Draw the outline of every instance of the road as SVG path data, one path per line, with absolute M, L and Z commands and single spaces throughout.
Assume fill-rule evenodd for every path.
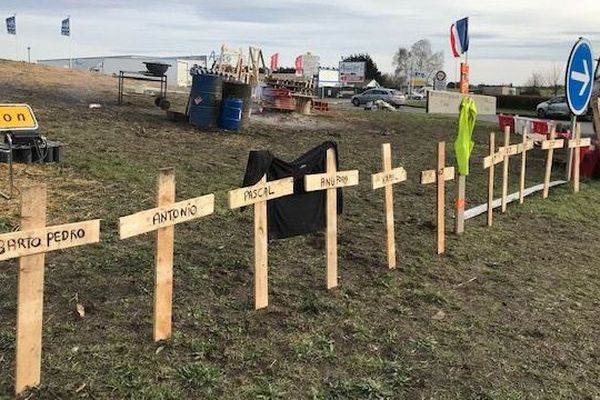
M 350 110 L 362 110 L 362 107 L 355 107 L 350 103 L 349 99 L 326 99 L 329 103 L 334 105 L 338 108 Z M 585 121 L 582 124 L 582 137 L 591 136 L 595 136 L 592 123 Z M 411 107 L 406 106 L 399 108 L 399 111 L 404 112 L 416 113 L 425 114 L 425 109 L 421 108 Z M 478 120 L 493 123 L 498 123 L 497 115 L 478 115 Z M 556 124 L 570 124 L 570 122 L 565 120 L 552 120 L 548 119 L 547 121 Z

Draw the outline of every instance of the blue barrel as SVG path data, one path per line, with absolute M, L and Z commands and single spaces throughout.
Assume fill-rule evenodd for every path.
M 234 97 L 229 97 L 222 102 L 221 111 L 219 119 L 219 127 L 226 130 L 231 131 L 239 131 L 241 127 L 242 119 L 242 114 L 244 103 L 242 99 Z
M 222 97 L 222 80 L 219 75 L 209 74 L 193 75 L 192 86 L 190 94 L 189 119 L 190 123 L 200 128 L 216 128 L 219 114 L 219 110 Z

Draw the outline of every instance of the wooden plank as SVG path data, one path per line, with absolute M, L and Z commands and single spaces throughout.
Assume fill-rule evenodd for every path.
M 234 209 L 259 203 L 260 202 L 267 201 L 293 194 L 294 179 L 291 177 L 273 181 L 260 181 L 256 184 L 252 186 L 233 190 L 228 193 L 228 204 L 230 209 Z
M 459 235 L 464 233 L 464 214 L 466 202 L 466 176 L 462 175 L 459 175 L 457 189 L 457 194 L 455 208 L 455 233 Z
M 599 144 L 600 142 L 600 98 L 596 98 L 592 100 L 592 108 L 593 126 L 596 133 L 596 137 Z
M 154 341 L 159 341 L 167 339 L 171 336 L 172 328 L 172 306 L 173 284 L 174 230 L 173 225 L 160 228 L 156 231 L 155 261 L 154 304 L 153 333 Z M 172 167 L 160 171 L 157 187 L 157 207 L 171 206 L 175 201 L 175 171 Z
M 532 140 L 528 140 L 528 131 L 526 126 L 523 132 L 522 138 L 522 142 L 519 146 L 519 150 L 521 154 L 521 169 L 520 173 L 519 194 L 519 203 L 522 204 L 524 203 L 525 192 L 526 180 L 526 171 L 527 151 L 533 148 L 534 144 Z
M 541 146 L 542 150 L 549 150 L 560 149 L 564 147 L 564 144 L 565 140 L 563 139 L 550 139 L 552 140 L 547 140 L 543 141 Z
M 214 195 L 210 194 L 203 196 L 194 198 L 139 212 L 119 219 L 119 226 L 120 238 L 124 239 L 135 236 L 162 228 L 175 225 L 184 222 L 189 221 L 212 214 L 214 211 Z
M 426 171 L 422 171 L 421 176 L 421 184 L 432 184 L 437 182 L 438 171 L 434 170 L 430 170 Z M 443 172 L 445 181 L 449 181 L 455 178 L 455 167 L 446 167 Z
M 589 138 L 580 138 L 568 141 L 568 147 L 570 148 L 574 148 L 587 147 L 591 146 L 591 138 L 587 137 Z
M 41 228 L 30 230 L 13 232 L 0 235 L 0 261 L 26 256 L 95 243 L 99 242 L 100 220 L 86 221 Z
M 39 385 L 41 376 L 41 362 L 42 340 L 44 271 L 45 255 L 42 253 L 33 255 L 21 257 L 19 263 L 17 314 L 16 361 L 16 376 L 15 391 L 17 395 L 23 392 L 26 388 Z M 22 188 L 21 213 L 21 228 L 25 231 L 36 230 L 45 226 L 46 220 L 47 193 L 45 185 Z
M 267 209 L 267 201 L 261 201 L 254 204 L 254 253 L 255 259 L 254 276 L 255 298 L 255 310 L 264 308 L 268 306 L 268 232 Z M 258 182 L 264 185 L 267 184 L 266 175 Z
M 386 231 L 386 235 L 388 263 L 388 269 L 396 269 L 396 254 L 395 239 L 394 212 L 393 186 L 387 182 L 401 181 L 393 177 L 401 179 L 402 177 L 406 180 L 406 171 L 402 168 L 399 176 L 392 173 L 392 162 L 391 147 L 389 143 L 387 143 L 382 145 L 382 164 L 384 175 L 387 174 L 387 177 L 382 177 L 381 182 L 386 185 L 385 188 L 385 197 Z M 400 170 L 401 168 L 396 169 Z
M 503 162 L 505 158 L 505 153 L 500 151 L 498 152 L 485 157 L 484 160 L 484 164 L 483 162 L 484 169 L 489 169 L 493 164 L 494 166 Z
M 338 270 L 337 247 L 337 188 L 329 188 L 326 192 L 326 252 L 326 260 L 327 264 L 326 279 L 326 283 L 327 289 L 332 289 L 338 286 Z M 327 150 L 326 171 L 329 176 L 335 176 L 337 168 L 335 150 L 331 148 Z
M 519 144 L 515 144 L 507 146 L 503 146 L 499 148 L 499 152 L 506 156 L 513 156 L 519 153 Z
M 491 207 L 494 197 L 494 187 L 495 163 L 490 164 L 488 174 L 488 206 L 489 204 L 487 215 L 487 226 L 491 227 L 493 223 L 493 207 Z M 489 150 L 491 156 L 495 153 L 495 133 L 490 133 L 489 144 Z
M 542 195 L 545 200 L 549 195 L 549 185 L 551 176 L 553 159 L 553 154 L 556 147 L 552 146 L 555 141 L 555 136 L 556 132 L 554 126 L 551 131 L 550 137 L 550 141 L 544 141 L 542 144 L 542 148 L 548 150 L 545 167 L 545 172 L 543 193 Z M 547 143 L 549 146 L 544 147 Z M 564 142 L 561 139 L 560 142 Z
M 504 146 L 503 150 L 505 153 L 503 164 L 502 194 L 502 205 L 501 210 L 504 214 L 507 210 L 508 183 L 509 177 L 509 160 L 510 154 L 508 154 L 508 149 L 510 145 L 510 127 L 506 126 L 504 133 Z
M 307 192 L 324 190 L 328 189 L 348 187 L 358 185 L 359 181 L 359 170 L 351 170 L 349 171 L 337 171 L 333 173 L 314 174 L 305 176 L 305 189 Z
M 465 220 L 469 220 L 487 212 L 491 209 L 492 210 L 501 207 L 501 198 L 492 200 L 491 207 L 487 203 L 479 205 L 465 211 Z M 542 191 L 544 186 L 543 183 L 535 186 L 525 189 L 525 197 L 529 196 L 538 192 Z M 515 192 L 508 196 L 508 203 L 519 200 L 519 192 Z M 554 181 L 549 184 L 550 188 L 568 183 L 567 181 Z
M 379 189 L 385 187 L 392 186 L 395 184 L 403 182 L 407 180 L 407 174 L 406 170 L 402 167 L 398 167 L 393 169 L 372 175 L 372 186 L 374 190 Z
M 445 180 L 445 142 L 439 142 L 438 145 L 437 168 L 437 222 L 437 254 L 443 254 L 445 250 Z

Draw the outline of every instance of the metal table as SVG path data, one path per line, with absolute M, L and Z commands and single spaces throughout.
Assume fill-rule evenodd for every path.
M 165 75 L 158 76 L 150 73 L 147 71 L 119 71 L 118 82 L 118 104 L 121 105 L 123 100 L 124 80 L 127 79 L 141 81 L 160 82 L 160 99 L 166 100 L 167 96 L 167 76 Z

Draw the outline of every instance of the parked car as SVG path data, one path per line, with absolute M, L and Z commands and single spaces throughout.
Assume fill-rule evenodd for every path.
M 374 89 L 369 89 L 362 93 L 352 96 L 351 101 L 353 105 L 357 107 L 362 104 L 366 104 L 378 100 L 382 100 L 386 102 L 395 107 L 400 107 L 406 103 L 406 99 L 404 95 L 400 92 L 396 90 L 383 88 L 378 88 Z
M 565 96 L 558 96 L 548 100 L 537 105 L 536 109 L 536 113 L 539 118 L 553 117 L 557 117 L 570 118 L 570 110 L 568 106 L 567 101 Z

